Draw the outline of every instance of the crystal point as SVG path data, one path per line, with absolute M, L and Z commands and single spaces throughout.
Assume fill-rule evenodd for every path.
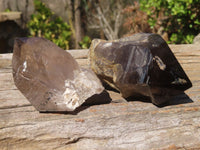
M 168 101 L 172 95 L 174 95 L 191 87 L 192 85 L 189 79 L 185 73 L 167 44 L 159 35 L 155 34 L 140 33 L 129 37 L 123 38 L 118 40 L 108 41 L 96 39 L 93 40 L 90 49 L 90 65 L 92 69 L 97 75 L 101 80 L 107 83 L 112 87 L 119 91 L 123 97 L 127 98 L 131 96 L 136 96 L 138 95 L 150 97 L 154 104 L 159 105 Z
M 42 38 L 32 37 L 34 38 L 19 38 L 15 40 L 13 56 L 12 62 L 14 82 L 17 87 L 22 93 L 38 111 L 46 112 L 47 111 L 72 111 L 84 103 L 87 99 L 96 94 L 100 94 L 104 89 L 100 81 L 94 73 L 90 70 L 80 68 L 78 64 L 74 58 L 67 52 L 63 50 L 57 46 L 53 43 L 46 39 Z

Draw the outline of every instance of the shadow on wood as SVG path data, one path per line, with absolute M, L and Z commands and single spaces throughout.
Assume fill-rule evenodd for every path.
M 96 94 L 86 100 L 84 104 L 83 102 L 83 106 L 86 106 L 97 105 L 110 103 L 112 100 L 109 94 L 105 89 L 101 94 Z
M 187 94 L 183 92 L 183 93 L 180 94 L 176 96 L 172 97 L 172 99 L 170 99 L 167 103 L 162 106 L 159 107 L 162 107 L 174 105 L 184 104 L 189 103 L 193 103 L 194 102 Z
M 183 92 L 183 93 L 180 94 L 172 97 L 169 101 L 161 105 L 157 106 L 159 108 L 165 107 L 167 106 L 176 105 L 189 103 L 193 103 L 193 100 L 191 99 L 190 98 L 188 95 Z M 139 95 L 137 96 L 133 96 L 126 99 L 128 101 L 139 101 L 149 103 L 151 103 L 151 101 L 150 97 L 148 97 Z

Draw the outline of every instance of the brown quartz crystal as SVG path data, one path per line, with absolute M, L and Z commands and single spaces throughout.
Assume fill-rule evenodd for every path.
M 90 64 L 92 69 L 97 75 L 101 80 L 107 83 L 112 87 L 119 91 L 123 97 L 127 98 L 133 96 L 141 96 L 150 97 L 154 104 L 159 105 L 168 101 L 172 96 L 185 90 L 191 87 L 192 85 L 190 81 L 167 44 L 159 35 L 155 34 L 140 33 L 129 37 L 123 38 L 118 40 L 108 41 L 96 39 L 93 40 L 90 49 Z
M 32 38 L 19 38 L 15 40 L 13 56 L 12 62 L 14 82 L 17 87 L 22 93 L 38 111 L 44 112 L 49 111 L 73 111 L 87 100 L 87 99 L 96 94 L 100 94 L 104 89 L 100 81 L 94 73 L 90 70 L 80 68 L 78 64 L 74 58 L 67 52 L 63 50 L 48 40 L 41 38 L 34 37 Z

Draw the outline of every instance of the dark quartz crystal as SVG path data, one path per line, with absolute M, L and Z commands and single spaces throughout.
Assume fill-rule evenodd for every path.
M 154 104 L 159 105 L 167 101 L 174 95 L 191 87 L 192 85 L 190 81 L 167 44 L 160 36 L 156 34 L 151 34 L 141 33 L 135 35 L 117 40 L 111 41 L 100 40 L 98 39 L 93 40 L 90 49 L 90 64 L 92 69 L 97 75 L 100 79 L 107 83 L 112 87 L 119 91 L 123 97 L 127 98 L 131 96 L 136 96 L 140 95 L 150 97 Z
M 75 59 L 67 52 L 63 50 L 57 46 L 53 43 L 43 38 L 19 38 L 15 40 L 13 58 L 12 62 L 14 82 L 17 87 L 37 110 L 42 111 L 72 111 L 78 107 L 83 103 L 90 97 L 97 94 L 100 94 L 104 89 L 100 81 L 96 76 L 91 70 L 81 69 Z

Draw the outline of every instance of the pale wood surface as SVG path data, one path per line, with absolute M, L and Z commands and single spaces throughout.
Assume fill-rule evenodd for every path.
M 11 60 L 12 54 L 0 54 L 0 149 L 36 149 L 34 150 L 43 149 L 68 149 L 72 150 L 97 149 L 108 149 L 112 150 L 125 149 L 148 149 L 200 149 L 200 66 L 200 45 L 169 45 L 189 77 L 193 83 L 193 87 L 185 92 L 186 94 L 179 95 L 171 100 L 167 106 L 159 108 L 148 102 L 144 102 L 137 100 L 129 102 L 120 102 L 121 98 L 119 94 L 111 91 L 108 92 L 113 101 L 112 103 L 92 106 L 83 106 L 74 113 L 40 113 L 34 109 L 14 85 L 11 70 Z M 87 67 L 88 63 L 87 56 L 88 50 L 75 50 L 70 52 L 77 60 L 83 66 Z
M 21 18 L 21 14 L 23 13 L 19 12 L 0 12 L 0 22 L 2 22 L 8 20 L 13 20 L 20 19 Z

